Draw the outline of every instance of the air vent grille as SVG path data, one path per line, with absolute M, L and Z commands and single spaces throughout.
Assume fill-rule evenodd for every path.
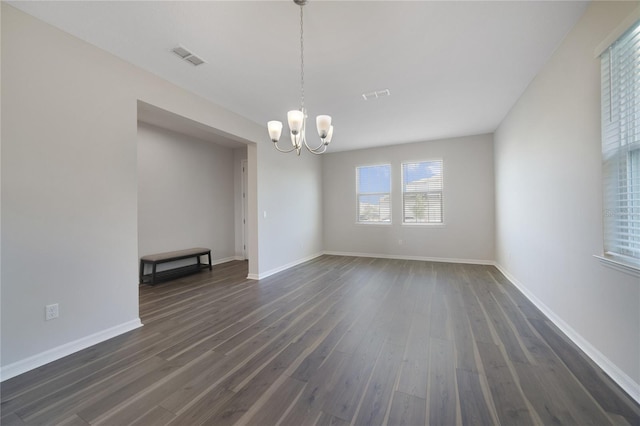
M 203 60 L 203 59 L 194 54 L 190 51 L 182 46 L 178 46 L 174 48 L 171 51 L 182 59 L 190 63 L 195 66 L 199 66 L 207 62 Z
M 378 99 L 378 98 L 390 96 L 390 90 L 388 89 L 384 89 L 382 90 L 374 91 L 362 94 L 363 99 L 366 101 L 374 99 Z

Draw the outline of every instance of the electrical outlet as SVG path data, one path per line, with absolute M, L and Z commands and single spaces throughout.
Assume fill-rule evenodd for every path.
M 58 304 L 52 304 L 50 305 L 46 305 L 45 308 L 45 320 L 48 321 L 57 318 L 59 315 L 59 308 Z

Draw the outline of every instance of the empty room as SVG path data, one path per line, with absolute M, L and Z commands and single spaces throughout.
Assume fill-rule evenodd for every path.
M 0 54 L 0 424 L 5 425 L 551 425 L 640 425 L 640 1 L 400 1 L 263 0 L 259 1 L 1 1 Z

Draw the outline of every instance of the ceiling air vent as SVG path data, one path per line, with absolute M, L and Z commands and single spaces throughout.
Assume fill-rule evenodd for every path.
M 181 58 L 195 66 L 201 65 L 207 62 L 197 56 L 187 49 L 181 46 L 174 47 L 171 51 Z
M 384 89 L 382 90 L 374 91 L 362 94 L 363 99 L 366 101 L 383 97 L 390 96 L 390 92 L 389 89 Z

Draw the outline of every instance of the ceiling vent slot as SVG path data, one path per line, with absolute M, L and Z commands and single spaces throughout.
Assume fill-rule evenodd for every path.
M 192 55 L 184 59 L 196 66 L 203 64 L 204 62 L 202 59 L 194 55 Z
M 363 99 L 366 101 L 374 99 L 378 99 L 378 98 L 390 96 L 390 90 L 388 89 L 384 89 L 382 90 L 374 91 L 362 94 Z
M 172 49 L 173 54 L 174 53 L 182 59 L 190 63 L 195 66 L 201 65 L 207 63 L 203 59 L 195 55 L 187 49 L 181 46 L 176 47 Z

